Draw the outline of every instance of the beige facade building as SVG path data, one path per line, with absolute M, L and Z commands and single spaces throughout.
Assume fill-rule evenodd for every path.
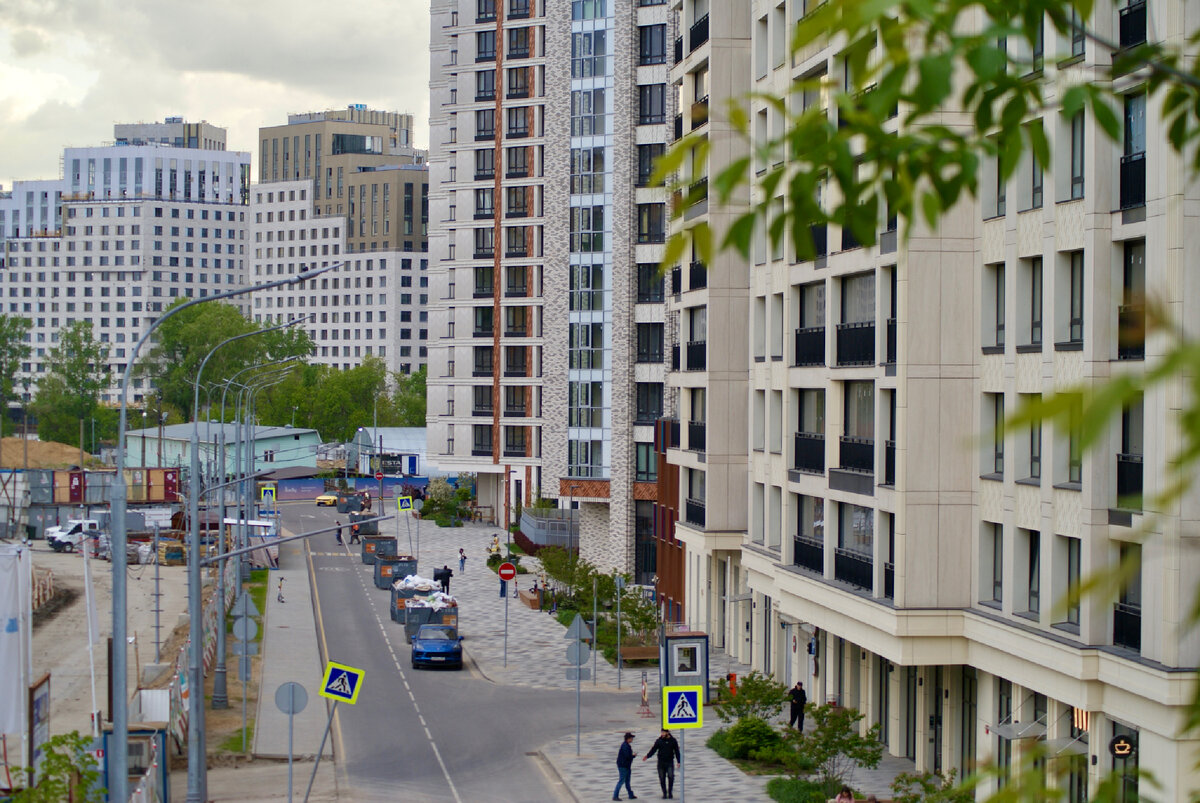
M 985 761 L 1012 768 L 1035 743 L 1046 748 L 1066 800 L 1085 801 L 1110 769 L 1123 772 L 1123 799 L 1137 799 L 1137 768 L 1152 772 L 1161 787 L 1143 794 L 1180 801 L 1197 788 L 1197 740 L 1180 737 L 1200 650 L 1188 613 L 1197 589 L 1196 504 L 1192 496 L 1155 510 L 1176 445 L 1184 379 L 1171 380 L 1126 409 L 1085 453 L 1074 436 L 1045 426 L 993 437 L 994 425 L 1030 398 L 1148 371 L 1167 343 L 1144 332 L 1147 299 L 1162 303 L 1193 337 L 1198 288 L 1184 268 L 1198 256 L 1187 238 L 1199 194 L 1186 162 L 1169 149 L 1156 104 L 1146 102 L 1144 74 L 1132 73 L 1115 82 L 1124 117 L 1122 141 L 1111 143 L 1091 117 L 1033 119 L 1050 138 L 1054 168 L 1042 171 L 1028 160 L 1003 184 L 993 164 L 984 171 L 980 200 L 955 207 L 934 231 L 919 227 L 899 238 L 895 220 L 880 218 L 878 244 L 864 248 L 836 225 L 817 231 L 818 257 L 808 261 L 760 242 L 743 272 L 747 331 L 742 353 L 719 354 L 710 345 L 722 335 L 691 326 L 703 296 L 685 288 L 676 304 L 680 318 L 679 444 L 666 455 L 680 470 L 678 538 L 686 571 L 682 618 L 740 658 L 788 683 L 804 680 L 811 699 L 856 707 L 879 726 L 888 751 L 926 770 L 969 772 Z M 806 4 L 756 2 L 749 11 L 743 78 L 730 92 L 765 91 L 838 115 L 826 93 L 790 93 L 795 78 L 826 77 L 831 85 L 854 87 L 841 51 L 830 47 L 789 54 L 789 34 Z M 1125 44 L 1180 36 L 1198 26 L 1197 4 L 1146 3 L 1097 10 L 1096 32 Z M 1110 55 L 1087 41 L 1050 35 L 1038 62 L 1048 98 L 1078 82 L 1106 80 Z M 1121 589 L 1088 593 L 1077 606 L 1064 603 L 1068 590 L 1123 560 L 1133 568 Z M 695 424 L 727 420 L 744 443 L 723 461 L 690 446 L 693 429 L 713 450 L 714 430 Z M 785 122 L 766 103 L 752 103 L 751 131 L 763 137 L 780 132 Z M 714 378 L 727 382 L 747 415 L 717 418 Z M 704 0 L 681 0 L 681 32 L 719 13 Z M 698 63 L 690 52 L 675 70 L 687 114 Z M 1138 745 L 1131 757 L 1113 758 L 1108 743 L 1123 735 Z M 707 339 L 703 372 L 689 368 L 690 347 Z M 739 268 L 710 266 L 705 293 Z M 712 24 L 712 32 L 739 33 L 739 23 Z M 721 483 L 706 475 L 723 463 L 731 466 Z M 737 454 L 744 458 L 742 485 L 734 472 Z

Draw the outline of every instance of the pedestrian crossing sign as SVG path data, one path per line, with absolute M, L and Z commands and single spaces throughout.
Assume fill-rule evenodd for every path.
M 663 729 L 673 728 L 699 728 L 703 727 L 702 686 L 671 686 L 662 688 Z
M 413 499 L 409 496 L 397 497 L 398 510 L 403 511 L 413 510 Z
M 332 662 L 328 662 L 321 688 L 320 694 L 335 701 L 355 704 L 360 690 L 363 670 Z

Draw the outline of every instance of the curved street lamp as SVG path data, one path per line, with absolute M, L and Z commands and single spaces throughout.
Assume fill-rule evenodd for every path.
M 188 301 L 163 313 L 148 327 L 131 351 L 122 379 L 120 390 L 120 407 L 117 438 L 116 475 L 111 492 L 113 596 L 112 600 L 114 648 L 111 679 L 113 698 L 113 739 L 119 747 L 110 754 L 109 788 L 110 800 L 128 801 L 128 752 L 124 747 L 128 740 L 127 569 L 127 535 L 126 514 L 128 490 L 125 479 L 125 431 L 127 423 L 128 389 L 133 367 L 141 349 L 152 333 L 167 320 L 184 310 L 202 303 L 224 300 L 253 292 L 302 283 L 344 265 L 343 261 L 265 283 L 248 286 Z M 189 716 L 188 751 L 188 780 L 187 803 L 201 803 L 207 798 L 203 709 L 201 704 L 199 717 Z M 199 673 L 189 670 L 190 691 L 202 699 L 203 689 Z M 189 582 L 199 583 L 199 560 L 189 564 Z M 191 611 L 192 618 L 200 618 L 202 611 Z M 192 647 L 199 651 L 199 643 Z

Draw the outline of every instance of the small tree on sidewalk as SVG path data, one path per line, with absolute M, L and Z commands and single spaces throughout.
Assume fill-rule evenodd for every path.
M 883 745 L 879 740 L 879 724 L 873 724 L 860 735 L 859 724 L 864 715 L 854 709 L 831 705 L 819 705 L 810 703 L 805 708 L 812 729 L 802 732 L 788 729 L 787 737 L 801 755 L 812 762 L 821 781 L 830 790 L 850 782 L 857 767 L 874 769 L 882 759 Z
M 774 680 L 772 676 L 763 674 L 754 669 L 738 683 L 735 695 L 731 690 L 726 678 L 722 678 L 719 683 L 717 693 L 719 705 L 715 709 L 718 716 L 725 723 L 749 717 L 753 717 L 769 722 L 777 719 L 783 709 L 786 699 L 787 688 Z

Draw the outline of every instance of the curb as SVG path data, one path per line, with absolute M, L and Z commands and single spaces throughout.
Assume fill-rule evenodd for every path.
M 548 756 L 542 749 L 537 749 L 531 757 L 537 759 L 542 765 L 545 771 L 561 784 L 562 788 L 572 801 L 576 803 L 581 803 L 580 798 L 576 795 L 574 790 L 563 776 L 558 767 Z

